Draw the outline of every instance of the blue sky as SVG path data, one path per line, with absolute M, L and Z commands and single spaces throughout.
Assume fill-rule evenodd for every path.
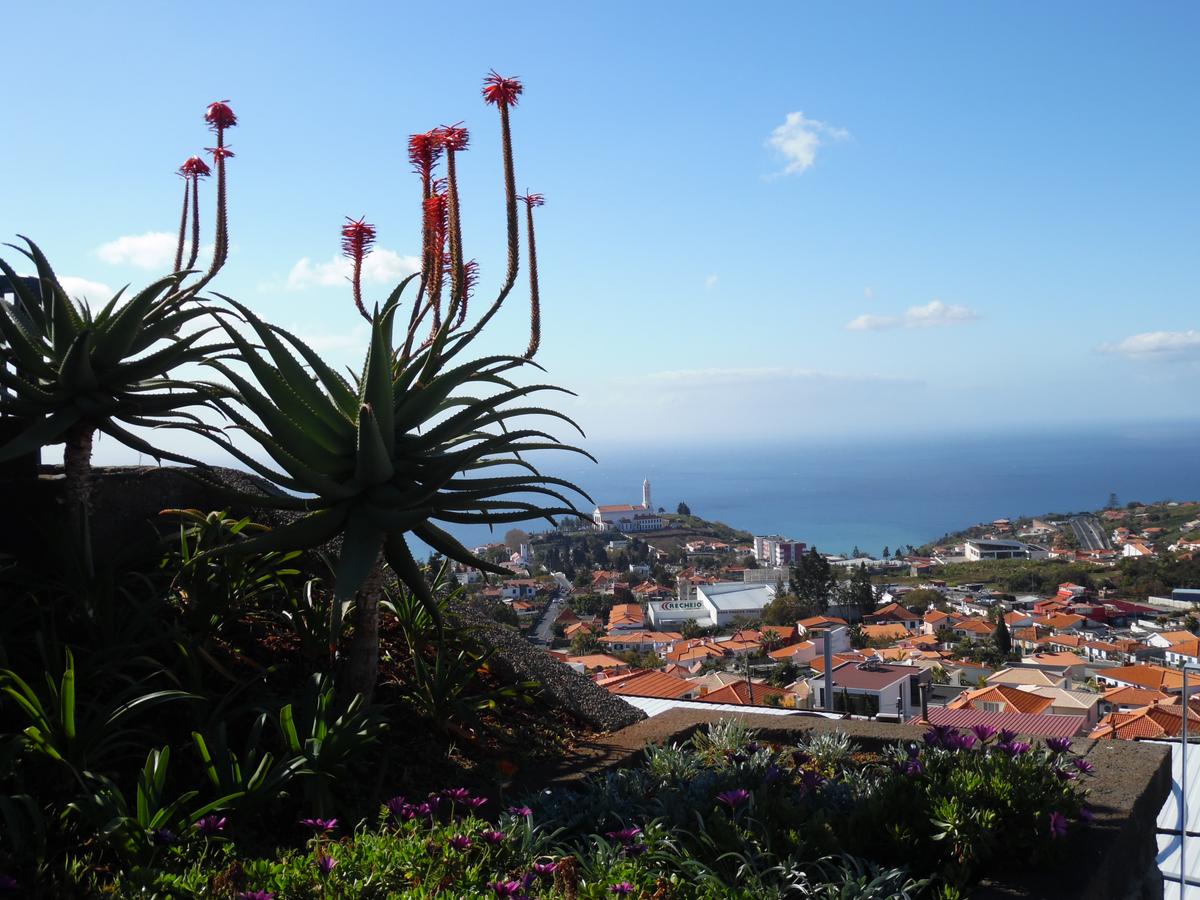
M 173 169 L 211 142 L 200 117 L 208 101 L 228 98 L 242 121 L 229 135 L 232 259 L 215 286 L 312 339 L 337 363 L 355 360 L 364 333 L 334 262 L 342 217 L 364 215 L 378 226 L 381 275 L 398 274 L 418 247 L 417 182 L 404 159 L 407 134 L 463 119 L 472 130 L 472 148 L 462 159 L 467 253 L 481 260 L 483 298 L 504 266 L 497 116 L 478 96 L 487 69 L 522 77 L 527 90 L 514 116 L 518 185 L 546 194 L 538 228 L 545 329 L 541 359 L 552 379 L 580 393 L 567 407 L 598 440 L 756 439 L 970 427 L 1038 426 L 1194 416 L 1200 349 L 1197 56 L 1200 8 L 1192 4 L 764 4 L 736 11 L 728 4 L 460 4 L 448 22 L 440 5 L 163 4 L 16 6 L 6 12 L 6 83 L 0 157 L 0 234 L 34 236 L 64 276 L 113 287 L 157 275 L 182 189 Z M 526 299 L 516 294 L 488 337 L 489 348 L 517 350 L 526 342 Z

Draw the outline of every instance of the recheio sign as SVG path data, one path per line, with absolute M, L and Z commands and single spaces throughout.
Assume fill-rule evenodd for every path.
M 685 601 L 677 600 L 672 601 L 664 601 L 650 604 L 652 608 L 657 612 L 679 612 L 703 610 L 705 608 L 702 602 L 697 600 L 689 600 Z

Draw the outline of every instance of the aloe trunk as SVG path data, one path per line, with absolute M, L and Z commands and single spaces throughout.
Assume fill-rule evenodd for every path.
M 73 534 L 81 550 L 86 573 L 90 578 L 94 573 L 90 526 L 92 483 L 91 457 L 95 428 L 86 422 L 80 422 L 71 427 L 66 434 L 64 457 L 65 491 Z
M 362 696 L 364 704 L 370 702 L 378 678 L 379 664 L 379 600 L 384 586 L 384 571 L 381 559 L 377 561 L 356 592 L 352 622 L 353 626 L 353 636 L 346 652 L 341 684 L 343 704 L 348 704 L 357 694 Z

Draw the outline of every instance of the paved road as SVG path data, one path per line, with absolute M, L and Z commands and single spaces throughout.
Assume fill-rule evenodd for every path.
M 1088 550 L 1101 550 L 1110 549 L 1108 536 L 1099 520 L 1093 516 L 1075 516 L 1070 521 L 1071 527 L 1081 547 Z
M 571 589 L 570 583 L 563 573 L 551 573 L 559 585 L 559 590 L 549 603 L 541 619 L 529 636 L 534 643 L 549 646 L 553 640 L 553 624 L 562 607 L 563 597 L 568 597 Z

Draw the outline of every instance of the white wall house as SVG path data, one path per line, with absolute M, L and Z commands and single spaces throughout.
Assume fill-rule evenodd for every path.
M 1012 540 L 980 539 L 966 540 L 964 547 L 964 554 L 969 561 L 1015 559 L 1044 559 L 1049 557 L 1048 549 L 1040 546 Z

